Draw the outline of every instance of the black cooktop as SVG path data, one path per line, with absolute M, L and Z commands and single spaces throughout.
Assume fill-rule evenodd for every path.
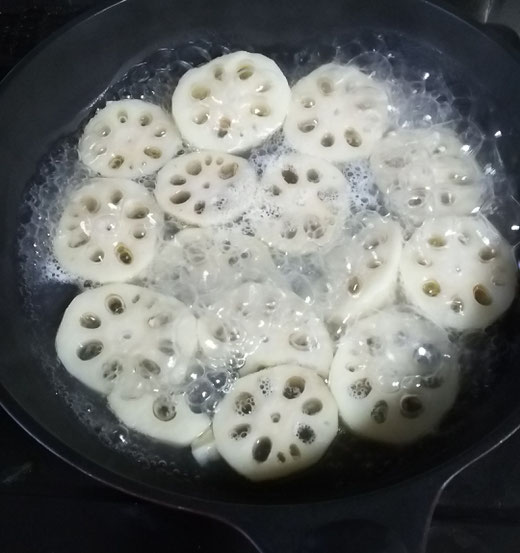
M 117 551 L 158 551 L 166 549 L 176 553 L 202 553 L 220 551 L 231 553 L 251 553 L 257 550 L 238 531 L 206 518 L 142 502 L 110 488 L 81 473 L 50 453 L 30 437 L 0 409 L 0 553 L 105 553 Z M 520 549 L 520 433 L 453 479 L 441 496 L 429 535 L 427 553 L 518 553 Z M 33 47 L 69 21 L 100 2 L 95 0 L 0 0 L 0 77 Z M 520 33 L 520 0 L 450 0 L 456 8 L 481 21 L 505 24 Z

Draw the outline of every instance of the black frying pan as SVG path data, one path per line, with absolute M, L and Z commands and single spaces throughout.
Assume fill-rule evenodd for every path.
M 439 7 L 417 0 L 370 1 L 332 0 L 328 3 L 275 1 L 243 2 L 236 0 L 173 2 L 169 0 L 127 0 L 83 19 L 35 51 L 6 78 L 0 89 L 0 165 L 3 179 L 0 188 L 0 246 L 2 255 L 0 297 L 2 363 L 0 369 L 0 400 L 7 411 L 36 439 L 81 470 L 110 485 L 155 502 L 211 516 L 240 528 L 263 552 L 316 551 L 421 552 L 431 512 L 441 489 L 451 477 L 507 438 L 520 424 L 518 397 L 520 374 L 514 343 L 518 341 L 518 305 L 499 323 L 503 346 L 495 367 L 496 378 L 476 396 L 468 393 L 439 436 L 402 451 L 357 444 L 353 438 L 340 440 L 332 449 L 343 449 L 344 462 L 330 455 L 314 470 L 300 477 L 265 485 L 252 485 L 221 467 L 201 472 L 187 452 L 175 452 L 159 444 L 143 442 L 149 457 L 137 459 L 112 446 L 79 420 L 58 391 L 77 385 L 62 372 L 57 375 L 62 387 L 52 385 L 42 365 L 53 354 L 53 338 L 63 310 L 76 291 L 62 285 L 46 286 L 36 295 L 37 318 L 26 317 L 19 285 L 17 234 L 20 222 L 30 216 L 21 207 L 24 190 L 33 177 L 40 160 L 59 137 L 72 132 L 91 113 L 94 100 L 133 64 L 160 48 L 175 46 L 199 37 L 224 36 L 233 44 L 267 53 L 282 43 L 289 51 L 305 44 L 325 44 L 337 35 L 376 29 L 396 36 L 404 55 L 416 56 L 419 50 L 440 62 L 451 57 L 464 66 L 481 97 L 482 110 L 475 115 L 488 134 L 501 130 L 500 153 L 513 180 L 519 186 L 520 114 L 515 108 L 520 97 L 520 60 L 500 34 L 468 23 Z M 92 411 L 106 412 L 101 400 L 82 389 Z M 406 47 L 412 39 L 424 44 L 418 51 Z M 473 369 L 478 376 L 480 360 L 473 359 Z M 167 470 L 157 459 L 167 459 Z M 138 449 L 140 437 L 134 437 Z

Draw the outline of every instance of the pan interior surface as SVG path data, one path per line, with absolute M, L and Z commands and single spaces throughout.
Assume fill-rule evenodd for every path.
M 67 448 L 55 447 L 66 457 L 73 457 L 87 472 L 98 466 L 119 476 L 122 486 L 131 490 L 138 483 L 163 492 L 238 502 L 304 502 L 322 500 L 368 491 L 399 482 L 441 464 L 493 432 L 516 409 L 518 384 L 518 344 L 516 325 L 520 311 L 518 301 L 489 334 L 495 356 L 486 356 L 488 344 L 483 337 L 466 363 L 468 381 L 460 401 L 437 436 L 401 450 L 366 443 L 345 434 L 339 438 L 316 468 L 292 479 L 259 485 L 250 484 L 219 463 L 202 470 L 193 460 L 189 449 L 178 450 L 149 440 L 122 427 L 106 407 L 105 401 L 73 380 L 57 362 L 53 341 L 64 309 L 77 292 L 76 286 L 56 278 L 40 278 L 49 238 L 34 222 L 54 214 L 40 208 L 59 205 L 59 187 L 48 186 L 56 167 L 75 163 L 73 152 L 78 130 L 107 99 L 150 97 L 153 88 L 167 99 L 183 72 L 229 50 L 243 49 L 270 55 L 287 72 L 298 58 L 309 69 L 337 58 L 339 51 L 347 60 L 365 52 L 394 53 L 419 80 L 426 73 L 441 73 L 461 112 L 467 111 L 487 136 L 500 136 L 496 146 L 511 183 L 519 171 L 517 153 L 520 125 L 511 100 L 520 90 L 520 81 L 505 70 L 518 68 L 515 61 L 473 28 L 423 3 L 403 2 L 404 20 L 398 25 L 391 13 L 375 14 L 354 1 L 336 8 L 341 14 L 350 7 L 354 16 L 333 33 L 322 33 L 328 26 L 338 28 L 329 15 L 316 14 L 316 29 L 308 33 L 305 23 L 311 15 L 305 6 L 299 15 L 282 11 L 281 18 L 292 29 L 282 37 L 268 31 L 272 19 L 279 18 L 274 3 L 268 2 L 253 24 L 224 2 L 220 32 L 207 32 L 215 27 L 204 20 L 206 11 L 196 3 L 180 18 L 159 1 L 145 7 L 136 2 L 119 6 L 81 23 L 76 39 L 68 32 L 40 53 L 6 83 L 0 99 L 0 115 L 9 119 L 9 102 L 14 103 L 16 91 L 32 98 L 26 109 L 27 121 L 11 128 L 11 136 L 1 138 L 0 155 L 8 176 L 2 193 L 3 255 L 2 315 L 11 321 L 2 338 L 5 355 L 0 371 L 6 405 L 16 402 L 30 418 L 23 419 L 28 429 L 45 442 L 63 442 Z M 86 51 L 82 36 L 104 36 L 116 16 L 123 24 L 120 43 L 103 58 L 103 50 Z M 74 73 L 79 57 L 50 72 L 47 62 L 68 46 L 72 40 L 73 54 L 83 53 L 83 63 L 91 69 L 92 77 L 83 75 L 75 93 Z M 507 188 L 494 199 L 494 213 L 507 213 L 507 222 L 517 213 Z M 504 228 L 500 217 L 492 220 L 513 244 L 519 229 Z M 426 38 L 421 36 L 420 23 L 426 12 L 434 14 Z M 36 98 L 28 87 L 33 79 L 41 79 L 43 94 Z M 151 23 L 133 36 L 130 28 L 138 17 Z M 457 42 L 447 36 L 446 23 L 460 30 Z M 492 73 L 484 68 L 492 54 L 497 58 Z M 483 39 L 478 48 L 471 48 L 472 33 Z M 157 17 L 154 7 L 165 9 L 166 18 Z M 28 191 L 39 201 L 26 203 Z M 239 31 L 231 32 L 234 23 L 240 22 Z M 497 76 L 509 75 L 507 85 Z M 201 25 L 192 25 L 198 13 Z M 200 26 L 199 32 L 182 30 Z M 416 25 L 400 28 L 413 20 Z

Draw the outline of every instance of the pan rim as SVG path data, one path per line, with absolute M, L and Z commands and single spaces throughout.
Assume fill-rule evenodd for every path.
M 165 505 L 173 506 L 204 513 L 203 505 L 238 504 L 233 502 L 201 498 L 167 490 L 159 490 L 154 486 L 132 480 L 88 459 L 62 441 L 27 413 L 23 406 L 10 395 L 8 390 L 1 381 L 0 388 L 0 402 L 8 414 L 28 433 L 41 444 L 59 457 L 88 475 L 103 483 L 131 494 Z M 370 495 L 388 488 L 399 487 L 437 474 L 441 479 L 446 479 L 500 444 L 508 437 L 516 431 L 520 423 L 520 408 L 511 412 L 506 419 L 475 443 L 471 445 L 465 450 L 457 453 L 439 465 L 405 478 L 393 484 L 374 490 L 348 495 L 348 498 Z M 9 84 L 36 59 L 41 52 L 64 35 L 74 30 L 78 25 L 83 24 L 107 11 L 130 3 L 130 0 L 107 0 L 102 8 L 98 7 L 83 13 L 54 33 L 23 58 L 0 82 L 0 103 Z M 433 3 L 427 0 L 421 0 L 421 3 L 442 11 L 451 17 L 455 17 L 480 33 L 484 37 L 492 42 L 516 61 L 518 59 L 502 45 L 484 32 L 481 25 L 471 22 L 456 14 L 443 2 Z M 310 502 L 315 505 L 324 502 L 319 500 Z

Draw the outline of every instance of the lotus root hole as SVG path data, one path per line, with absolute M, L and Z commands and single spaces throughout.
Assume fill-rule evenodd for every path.
M 371 393 L 372 387 L 368 379 L 364 378 L 356 381 L 351 384 L 348 388 L 348 395 L 355 399 L 364 399 Z
M 116 156 L 109 160 L 108 164 L 110 168 L 115 170 L 120 168 L 123 164 L 125 160 L 124 161 L 124 157 L 120 155 L 116 155 Z
M 327 133 L 321 138 L 321 142 L 320 142 L 322 146 L 327 148 L 333 146 L 335 139 L 333 135 L 329 133 Z
M 201 173 L 202 169 L 202 165 L 200 161 L 198 160 L 194 160 L 189 162 L 186 166 L 186 172 L 190 175 L 195 176 Z
M 320 181 L 320 176 L 317 170 L 313 169 L 309 169 L 306 174 L 307 180 L 312 183 L 319 183 Z
M 376 424 L 381 424 L 385 422 L 387 418 L 388 414 L 388 405 L 386 401 L 380 399 L 374 406 L 371 412 L 371 417 Z
M 134 229 L 133 234 L 134 238 L 138 239 L 139 240 L 145 237 L 146 235 L 146 230 L 144 227 L 140 227 L 136 229 Z
M 461 314 L 463 313 L 464 305 L 462 299 L 455 297 L 450 302 L 450 308 L 453 312 L 457 314 Z
M 111 194 L 110 201 L 114 206 L 118 205 L 121 200 L 123 196 L 122 192 L 120 190 L 116 190 Z
M 347 283 L 347 289 L 350 295 L 355 296 L 356 296 L 360 293 L 361 289 L 361 283 L 358 277 L 355 276 L 350 278 L 349 279 Z
M 445 247 L 447 243 L 445 237 L 440 235 L 433 235 L 435 236 L 431 236 L 428 240 L 428 244 L 433 247 L 436 248 L 440 248 Z
M 288 399 L 294 399 L 300 396 L 304 392 L 305 388 L 305 380 L 298 376 L 294 376 L 287 380 L 284 386 L 283 392 L 283 396 Z
M 176 416 L 176 407 L 168 398 L 160 397 L 154 400 L 152 410 L 153 408 L 153 413 L 156 418 L 161 421 L 166 422 L 173 420 Z
M 271 88 L 271 84 L 267 82 L 265 83 L 259 84 L 255 90 L 255 92 L 260 93 L 264 93 L 270 90 Z
M 265 117 L 269 115 L 271 111 L 269 107 L 265 104 L 258 104 L 251 106 L 250 112 L 254 115 L 260 117 Z
M 176 175 L 170 178 L 170 183 L 174 186 L 181 186 L 185 184 L 186 183 L 186 179 L 183 177 L 179 175 Z
M 291 444 L 289 448 L 289 452 L 291 456 L 295 459 L 299 457 L 300 457 L 301 453 L 297 445 L 295 444 Z
M 80 345 L 76 352 L 79 359 L 83 361 L 88 361 L 98 356 L 102 352 L 103 348 L 103 344 L 98 340 L 93 340 Z
M 259 463 L 265 462 L 268 458 L 271 452 L 272 445 L 271 440 L 267 437 L 261 437 L 254 444 L 252 449 L 252 453 L 253 459 Z
M 380 267 L 383 263 L 382 260 L 376 258 L 372 258 L 367 264 L 367 267 L 371 269 L 376 269 Z
M 209 113 L 205 111 L 202 111 L 194 116 L 192 121 L 198 125 L 201 125 L 205 123 L 209 120 Z
M 142 114 L 139 120 L 141 126 L 147 126 L 151 124 L 152 120 L 152 116 L 149 114 Z
M 120 296 L 114 295 L 109 295 L 106 299 L 105 304 L 108 311 L 114 315 L 118 315 L 122 314 L 125 310 L 125 305 L 123 300 Z
M 240 415 L 243 416 L 251 414 L 255 408 L 255 401 L 253 396 L 247 392 L 243 392 L 236 397 L 235 404 L 235 412 Z
M 126 265 L 130 265 L 133 261 L 133 256 L 130 250 L 126 245 L 120 243 L 115 246 L 115 252 L 117 257 L 122 263 Z
M 350 147 L 356 148 L 361 146 L 362 144 L 362 140 L 361 136 L 356 130 L 352 128 L 348 128 L 345 132 L 345 139 L 347 143 Z
M 308 400 L 303 404 L 302 408 L 302 412 L 307 415 L 312 416 L 318 413 L 322 410 L 323 406 L 322 402 L 319 399 L 313 398 Z
M 237 174 L 238 168 L 238 164 L 235 162 L 231 162 L 221 165 L 221 166 L 218 173 L 219 177 L 223 180 L 227 180 L 233 177 Z
M 240 424 L 242 425 L 238 425 L 233 428 L 230 434 L 231 439 L 238 440 L 245 439 L 251 430 L 251 429 L 250 425 L 246 424 Z
M 99 203 L 95 198 L 91 197 L 85 197 L 81 199 L 81 203 L 89 213 L 94 213 L 98 211 L 100 207 Z
M 102 369 L 102 373 L 103 379 L 107 380 L 110 382 L 114 381 L 123 371 L 123 366 L 119 361 L 115 360 L 110 362 L 104 363 Z
M 484 246 L 486 247 L 481 248 L 479 252 L 479 256 L 480 258 L 483 262 L 487 262 L 493 260 L 496 256 L 496 251 L 492 248 L 488 246 Z
M 430 297 L 434 297 L 440 294 L 441 290 L 440 284 L 435 280 L 428 280 L 423 284 L 422 289 L 425 294 Z
M 92 313 L 84 313 L 80 318 L 80 325 L 85 328 L 90 329 L 94 329 L 98 328 L 101 324 L 100 318 L 96 315 Z
M 315 431 L 308 425 L 299 425 L 296 434 L 297 438 L 305 444 L 310 444 L 314 442 L 316 438 Z
M 134 206 L 128 210 L 126 216 L 131 219 L 143 219 L 147 217 L 149 215 L 150 211 L 148 207 L 144 206 Z
M 176 205 L 182 204 L 186 202 L 190 199 L 191 195 L 191 193 L 186 191 L 180 191 L 182 192 L 178 192 L 172 196 L 170 198 L 171 203 L 175 204 Z
M 316 348 L 317 344 L 317 340 L 304 332 L 293 332 L 289 337 L 289 344 L 295 349 L 299 351 L 310 351 Z
M 492 297 L 486 287 L 481 284 L 477 284 L 473 289 L 473 294 L 475 299 L 480 305 L 484 306 L 488 306 L 492 304 Z
M 331 95 L 334 89 L 334 86 L 331 80 L 325 78 L 321 78 L 323 79 L 318 80 L 318 86 L 320 90 L 323 95 Z
M 219 121 L 219 127 L 217 131 L 217 136 L 220 138 L 224 138 L 228 133 L 231 126 L 231 121 L 230 119 L 226 117 L 222 117 Z
M 254 69 L 252 65 L 248 64 L 246 64 L 238 68 L 237 73 L 240 80 L 246 80 L 250 78 L 254 73 Z
M 298 181 L 298 175 L 293 167 L 289 167 L 289 168 L 282 170 L 282 176 L 284 180 L 287 184 L 296 184 Z
M 104 257 L 104 253 L 102 250 L 98 249 L 99 250 L 96 250 L 91 254 L 89 258 L 92 262 L 97 263 L 99 263 L 103 261 Z
M 139 371 L 142 377 L 148 379 L 153 376 L 157 376 L 162 372 L 158 364 L 152 360 L 148 359 L 142 359 L 138 365 Z
M 415 395 L 406 395 L 401 399 L 400 406 L 401 413 L 404 417 L 413 419 L 418 417 L 423 412 L 424 408 L 419 396 Z
M 200 101 L 205 99 L 210 95 L 210 91 L 208 87 L 201 85 L 196 85 L 191 89 L 191 94 L 193 98 Z
M 316 127 L 318 123 L 319 122 L 315 119 L 312 119 L 308 120 L 302 121 L 298 123 L 298 128 L 301 132 L 306 133 L 313 131 Z

